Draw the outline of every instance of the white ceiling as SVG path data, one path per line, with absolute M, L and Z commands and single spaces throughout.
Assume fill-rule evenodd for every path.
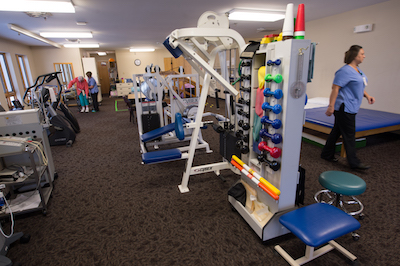
M 206 11 L 213 11 L 219 14 L 227 12 L 234 8 L 248 8 L 285 10 L 287 2 L 280 0 L 201 0 L 197 1 L 189 0 L 73 0 L 75 7 L 76 13 L 68 14 L 53 13 L 50 18 L 33 18 L 22 12 L 10 12 L 0 11 L 0 38 L 8 39 L 31 46 L 49 46 L 41 42 L 13 31 L 7 27 L 10 22 L 37 34 L 42 31 L 92 31 L 94 39 L 82 39 L 81 43 L 93 42 L 101 44 L 99 51 L 121 49 L 127 49 L 135 47 L 151 46 L 155 48 L 163 48 L 162 43 L 167 36 L 174 30 L 179 28 L 196 27 L 198 18 Z M 305 3 L 305 15 L 306 21 L 314 20 L 386 1 L 388 0 L 294 0 L 293 2 L 296 16 L 298 3 Z M 267 34 L 282 30 L 283 20 L 273 23 L 247 22 L 230 22 L 230 27 L 238 32 L 245 38 L 253 38 L 258 39 Z M 49 38 L 51 40 L 62 44 L 68 42 L 64 39 Z M 87 26 L 79 26 L 75 24 L 79 21 L 87 21 Z M 261 28 L 265 28 L 264 32 L 257 32 Z

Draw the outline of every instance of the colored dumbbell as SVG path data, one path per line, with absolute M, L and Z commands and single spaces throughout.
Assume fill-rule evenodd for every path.
M 277 104 L 273 106 L 269 105 L 269 103 L 265 102 L 262 104 L 262 108 L 264 111 L 269 110 L 275 113 L 275 114 L 279 114 L 282 110 L 282 109 L 281 105 Z
M 273 134 L 268 133 L 268 130 L 266 129 L 261 129 L 259 133 L 260 137 L 263 138 L 267 137 L 270 138 L 273 143 L 278 144 L 282 142 L 282 137 L 281 135 L 277 133 Z
M 278 171 L 280 168 L 280 163 L 276 161 L 270 161 L 267 159 L 266 159 L 264 154 L 259 154 L 257 157 L 258 161 L 261 162 L 266 162 L 273 171 Z
M 270 88 L 265 88 L 263 92 L 264 96 L 267 97 L 273 96 L 277 99 L 281 99 L 283 97 L 283 93 L 281 89 L 276 89 L 276 90 L 272 92 Z
M 250 118 L 250 114 L 246 112 L 243 111 L 243 109 L 239 109 L 238 112 L 238 114 L 247 118 Z
M 282 82 L 283 79 L 281 74 L 277 74 L 273 76 L 271 75 L 273 74 L 266 74 L 265 78 L 263 79 L 267 82 L 270 82 L 275 81 L 273 82 L 278 83 Z
M 278 59 L 274 61 L 270 60 L 267 61 L 267 66 L 276 65 L 280 65 L 281 64 L 281 60 L 279 59 Z
M 278 129 L 280 128 L 282 124 L 281 120 L 277 119 L 273 120 L 269 120 L 269 117 L 267 116 L 263 116 L 261 119 L 261 123 L 264 124 L 270 124 L 273 128 Z
M 279 158 L 281 156 L 281 152 L 282 152 L 280 148 L 274 147 L 273 148 L 269 147 L 265 141 L 263 141 L 258 144 L 258 149 L 261 151 L 268 151 L 273 158 Z

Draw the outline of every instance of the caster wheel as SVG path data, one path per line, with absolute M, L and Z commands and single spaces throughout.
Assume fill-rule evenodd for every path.
M 354 241 L 358 241 L 360 237 L 360 235 L 356 233 L 352 233 L 352 237 Z
M 66 143 L 66 147 L 72 147 L 73 142 L 74 141 L 70 140 Z
M 365 216 L 362 212 L 360 215 L 359 213 L 359 219 L 362 220 L 366 217 Z
M 58 173 L 54 173 L 54 180 L 58 178 Z
M 31 237 L 32 236 L 28 234 L 24 234 L 20 239 L 20 243 L 23 244 L 29 243 Z
M 42 211 L 43 216 L 47 216 L 47 211 L 45 210 Z

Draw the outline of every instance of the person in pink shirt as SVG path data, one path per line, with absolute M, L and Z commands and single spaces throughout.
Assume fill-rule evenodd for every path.
M 75 78 L 68 84 L 68 89 L 69 89 L 75 84 L 76 84 L 77 94 L 79 98 L 81 106 L 82 106 L 81 113 L 85 112 L 88 113 L 89 111 L 88 93 L 89 93 L 88 85 L 87 81 L 82 77 L 84 76 L 80 76 Z

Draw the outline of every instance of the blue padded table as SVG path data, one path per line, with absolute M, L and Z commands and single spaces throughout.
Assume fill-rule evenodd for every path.
M 387 112 L 372 110 L 360 108 L 359 112 L 356 116 L 356 133 L 355 137 L 359 138 L 382 133 L 400 130 L 400 114 L 391 113 Z M 304 127 L 313 130 L 327 134 L 329 134 L 334 124 L 334 115 L 328 117 L 325 113 L 326 111 L 326 107 L 320 107 L 318 108 L 306 109 L 306 115 Z M 342 145 L 342 157 L 344 154 L 344 148 Z
M 365 109 L 361 108 L 356 116 L 356 137 L 361 137 L 380 133 L 398 130 L 400 129 L 400 114 L 398 114 L 380 111 Z M 326 111 L 326 107 L 319 107 L 321 108 L 306 109 L 306 122 L 305 127 L 321 132 L 329 134 L 334 124 L 334 115 L 328 117 L 325 113 Z
M 360 228 L 360 224 L 356 219 L 337 208 L 331 205 L 323 203 L 316 203 L 302 208 L 300 208 L 282 215 L 279 220 L 282 225 L 284 226 L 307 245 L 305 256 L 295 260 L 278 245 L 275 246 L 275 250 L 292 265 L 301 265 L 314 259 L 330 251 L 335 248 L 353 261 L 357 258 L 333 240 L 335 239 Z M 314 248 L 327 243 L 328 244 L 314 251 Z

